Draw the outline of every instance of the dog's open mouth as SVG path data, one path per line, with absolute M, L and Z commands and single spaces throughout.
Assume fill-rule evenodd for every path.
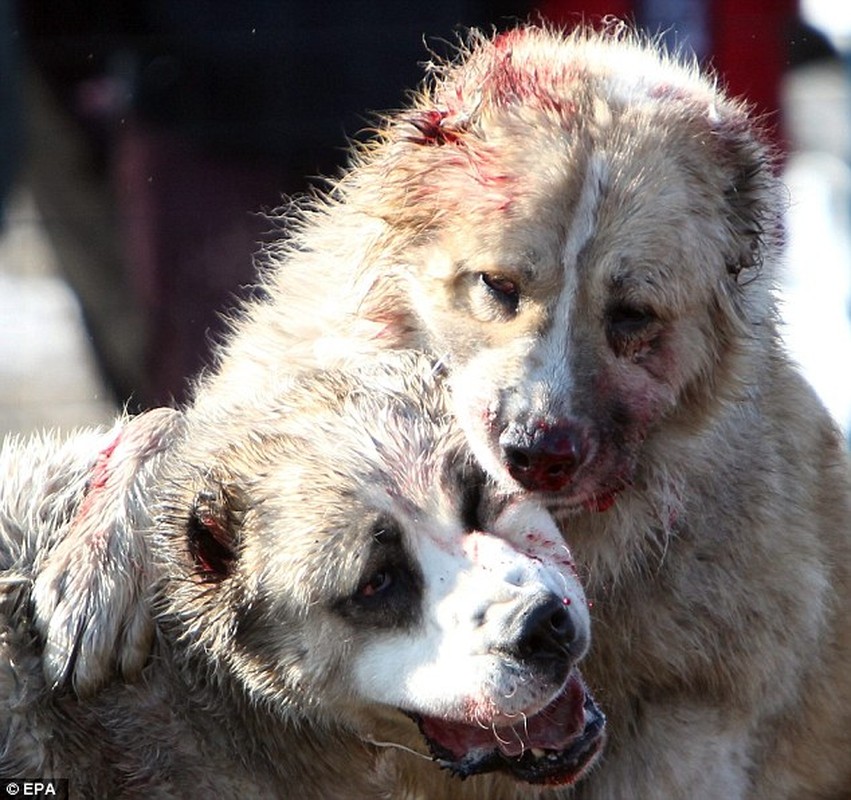
M 605 718 L 586 688 L 578 672 L 574 670 L 561 694 L 540 712 L 510 725 L 490 728 L 412 714 L 436 761 L 462 778 L 485 772 L 505 771 L 518 780 L 535 784 L 564 785 L 576 782 L 590 766 L 603 747 Z

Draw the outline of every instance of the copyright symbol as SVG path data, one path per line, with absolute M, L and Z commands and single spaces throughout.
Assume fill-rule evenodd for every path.
M 8 795 L 13 796 L 18 794 L 20 790 L 20 786 L 16 783 L 9 783 L 6 787 L 6 791 Z

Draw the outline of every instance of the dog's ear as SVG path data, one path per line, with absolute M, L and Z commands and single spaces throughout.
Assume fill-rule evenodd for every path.
M 195 494 L 186 529 L 186 544 L 200 579 L 204 582 L 218 582 L 231 575 L 238 556 L 239 542 L 246 503 L 243 492 L 232 482 L 222 477 L 209 475 L 205 487 Z
M 719 154 L 719 161 L 725 168 L 727 179 L 724 195 L 726 206 L 726 217 L 732 245 L 725 257 L 727 270 L 737 283 L 744 283 L 754 278 L 766 261 L 766 249 L 772 247 L 780 234 L 778 211 L 782 206 L 779 195 L 780 185 L 776 175 L 776 159 L 758 126 L 748 116 L 744 108 L 734 105 L 734 110 L 713 123 L 713 133 Z
M 148 481 L 155 460 L 176 436 L 183 416 L 171 409 L 159 409 L 135 418 L 118 427 L 108 447 L 99 455 L 85 494 L 57 547 L 48 554 L 33 582 L 32 600 L 35 625 L 44 643 L 43 666 L 48 684 L 54 688 L 69 685 L 81 696 L 94 691 L 118 671 L 127 678 L 137 673 L 147 660 L 154 631 L 150 603 L 153 579 L 145 531 L 149 526 L 147 503 Z

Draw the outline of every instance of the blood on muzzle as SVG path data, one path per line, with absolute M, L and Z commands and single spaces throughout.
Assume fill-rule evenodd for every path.
M 570 484 L 588 454 L 585 438 L 578 426 L 570 423 L 551 423 L 541 422 L 533 425 L 513 423 L 507 426 L 500 436 L 499 443 L 505 465 L 512 477 L 525 488 L 531 491 L 558 491 Z

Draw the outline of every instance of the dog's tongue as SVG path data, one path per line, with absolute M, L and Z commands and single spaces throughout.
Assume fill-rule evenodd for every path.
M 421 731 L 427 738 L 442 748 L 455 759 L 460 761 L 476 750 L 497 750 L 507 757 L 517 757 L 528 751 L 536 750 L 563 751 L 584 731 L 586 691 L 581 679 L 575 670 L 571 675 L 564 690 L 552 703 L 534 716 L 521 718 L 514 724 L 487 728 L 472 724 L 456 723 L 424 716 L 420 721 Z

